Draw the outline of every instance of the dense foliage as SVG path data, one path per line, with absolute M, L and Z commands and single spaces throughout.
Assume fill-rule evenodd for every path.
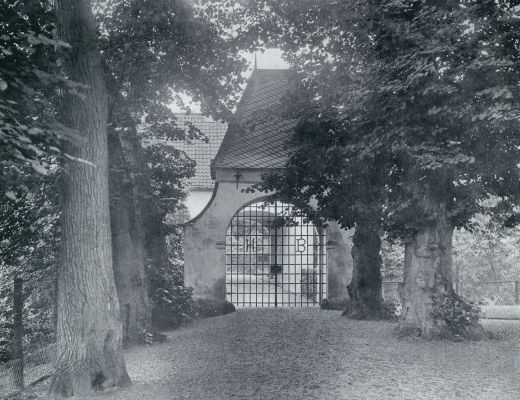
M 183 225 L 186 220 L 187 210 L 183 202 L 187 194 L 187 179 L 194 175 L 195 162 L 187 157 L 186 153 L 160 143 L 150 146 L 146 147 L 146 153 L 151 172 L 153 194 L 160 202 L 160 208 L 165 228 L 168 263 L 162 266 L 153 266 L 149 265 L 146 271 L 148 282 L 148 293 L 153 305 L 152 314 L 152 321 L 155 326 L 161 329 L 167 329 L 176 328 L 183 323 L 190 322 L 195 316 L 195 304 L 192 294 L 192 288 L 184 286 Z
M 161 143 L 157 143 L 146 147 L 145 150 L 146 159 L 151 172 L 151 177 L 152 193 L 160 202 L 161 211 L 163 215 L 163 219 L 170 213 L 179 213 L 184 207 L 182 203 L 187 193 L 187 179 L 193 177 L 195 172 L 195 162 L 188 157 L 186 153 Z
M 161 219 L 175 221 L 167 228 L 170 263 L 148 267 L 149 296 L 168 318 L 162 326 L 175 325 L 192 317 L 194 310 L 190 289 L 183 287 L 181 233 L 178 224 L 185 192 L 184 180 L 193 173 L 194 164 L 182 152 L 168 151 L 156 143 L 160 139 L 194 138 L 201 135 L 194 126 L 187 133 L 177 127 L 169 102 L 181 102 L 178 93 L 187 93 L 202 104 L 203 112 L 227 118 L 238 97 L 246 64 L 237 50 L 267 45 L 280 45 L 294 67 L 296 88 L 276 117 L 297 119 L 298 125 L 291 142 L 291 158 L 284 173 L 269 175 L 261 189 L 275 190 L 299 205 L 316 199 L 322 217 L 338 221 L 346 228 L 363 221 L 385 229 L 391 237 L 409 238 L 432 223 L 432 210 L 424 206 L 424 197 L 431 196 L 446 208 L 450 225 L 473 230 L 455 235 L 457 278 L 481 297 L 476 281 L 518 280 L 518 254 L 509 250 L 518 244 L 516 205 L 520 195 L 519 75 L 520 51 L 520 10 L 514 1 L 428 0 L 323 0 L 199 1 L 196 7 L 182 0 L 102 0 L 95 2 L 99 45 L 109 97 L 109 130 L 113 136 L 137 139 L 150 192 L 142 191 L 140 202 L 157 204 Z M 0 4 L 0 274 L 0 307 L 0 360 L 8 359 L 12 326 L 11 285 L 15 275 L 24 279 L 26 347 L 52 340 L 60 207 L 56 187 L 61 173 L 56 166 L 61 140 L 77 140 L 77 136 L 57 122 L 57 111 L 63 91 L 79 96 L 85 87 L 68 80 L 60 71 L 61 53 L 71 46 L 56 39 L 52 2 L 6 0 Z M 458 333 L 467 316 L 473 322 L 473 310 L 465 303 L 455 308 L 456 299 L 445 297 L 437 302 L 436 317 L 452 322 Z M 389 244 L 385 250 L 385 274 L 400 279 L 398 244 Z M 480 229 L 475 229 L 472 217 L 479 213 L 500 216 L 500 224 L 485 216 Z M 128 178 L 142 173 L 129 167 Z M 492 207 L 484 205 L 489 198 L 495 199 Z M 141 132 L 136 128 L 144 121 L 146 128 Z M 510 226 L 506 236 L 503 225 Z
M 54 329 L 54 297 L 59 234 L 59 202 L 56 178 L 58 173 L 55 169 L 45 176 L 36 173 L 30 167 L 13 169 L 1 167 L 0 189 L 8 194 L 5 201 L 0 202 L 0 302 L 3 306 L 0 318 L 0 359 L 4 360 L 8 359 L 11 351 L 13 282 L 15 277 L 22 278 L 24 287 L 23 295 L 25 300 L 24 321 L 26 334 L 24 346 L 29 350 L 42 346 L 52 340 Z
M 142 150 L 142 154 L 132 154 L 132 147 L 123 147 L 127 160 L 141 160 L 140 171 L 127 163 L 121 181 L 126 184 L 137 176 L 150 190 L 139 188 L 142 204 L 155 204 L 162 220 L 168 220 L 173 215 L 176 222 L 163 231 L 169 238 L 170 264 L 148 265 L 150 297 L 157 304 L 166 304 L 174 325 L 191 307 L 191 289 L 183 287 L 181 230 L 178 215 L 183 213 L 182 201 L 185 195 L 185 179 L 193 174 L 194 164 L 184 153 L 170 150 L 156 144 L 159 139 L 178 139 L 200 137 L 200 132 L 192 125 L 187 131 L 176 127 L 174 115 L 168 104 L 180 99 L 176 94 L 186 92 L 202 104 L 203 111 L 222 117 L 229 116 L 229 110 L 236 101 L 246 63 L 223 37 L 215 25 L 185 1 L 94 1 L 98 27 L 98 44 L 104 67 L 104 76 L 109 92 L 109 133 L 122 139 L 121 144 L 133 143 Z M 0 323 L 2 359 L 9 358 L 12 324 L 12 280 L 15 275 L 24 277 L 24 314 L 27 348 L 38 342 L 45 344 L 54 336 L 56 266 L 59 262 L 58 247 L 60 236 L 59 224 L 60 206 L 57 194 L 60 183 L 59 150 L 62 139 L 79 140 L 75 134 L 58 123 L 57 112 L 64 90 L 80 96 L 85 87 L 69 81 L 61 72 L 63 51 L 70 51 L 69 45 L 56 39 L 54 3 L 36 0 L 24 2 L 7 1 L 0 4 L 0 161 L 2 169 L 0 195 L 7 196 L 0 202 L 3 219 L 0 228 L 0 270 L 2 282 L 0 301 L 5 307 Z M 47 174 L 40 177 L 35 171 Z M 144 122 L 144 129 L 136 129 Z M 111 168 L 122 168 L 114 164 Z
M 278 191 L 301 202 L 316 201 L 320 212 L 325 218 L 339 221 L 343 227 L 380 226 L 391 236 L 404 239 L 409 256 L 405 260 L 405 289 L 400 296 L 407 301 L 399 328 L 431 337 L 444 337 L 447 322 L 429 306 L 442 297 L 464 304 L 451 286 L 451 241 L 454 227 L 470 227 L 472 217 L 479 212 L 505 215 L 510 222 L 515 220 L 515 206 L 520 200 L 520 138 L 518 125 L 520 110 L 518 79 L 520 71 L 519 8 L 511 1 L 444 0 L 440 1 L 418 0 L 328 1 L 263 1 L 209 2 L 208 11 L 234 10 L 231 18 L 224 22 L 252 44 L 275 43 L 282 47 L 295 70 L 298 84 L 286 104 L 284 117 L 296 119 L 297 126 L 289 146 L 291 156 L 285 170 L 269 175 L 261 189 Z M 497 199 L 494 209 L 483 207 L 490 197 Z M 467 326 L 477 334 L 479 329 L 470 318 Z M 427 276 L 425 287 L 417 287 L 421 276 Z
M 455 231 L 453 241 L 454 250 L 453 254 L 454 274 L 453 281 L 456 291 L 464 297 L 476 302 L 492 302 L 496 304 L 514 304 L 514 282 L 520 280 L 520 232 L 518 227 L 509 228 L 483 214 L 477 214 L 471 221 L 472 230 L 461 229 Z M 384 240 L 382 248 L 383 266 L 382 270 L 383 280 L 398 282 L 402 281 L 404 265 L 404 244 L 398 240 Z
M 16 170 L 4 167 L 0 188 L 8 194 L 8 199 L 0 204 L 0 288 L 0 302 L 3 306 L 0 318 L 0 361 L 6 361 L 10 358 L 13 317 L 12 313 L 13 281 L 15 274 L 24 278 L 24 322 L 26 351 L 32 351 L 54 340 L 56 266 L 59 260 L 58 246 L 59 242 L 59 172 L 55 166 L 47 176 L 40 175 L 29 169 L 22 175 Z M 149 294 L 152 302 L 161 307 L 156 310 L 156 316 L 162 313 L 160 322 L 156 317 L 159 327 L 175 327 L 191 318 L 194 314 L 190 288 L 183 287 L 182 230 L 181 226 L 186 179 L 193 175 L 194 162 L 184 155 L 169 151 L 164 146 L 147 147 L 147 161 L 151 169 L 154 194 L 159 199 L 167 196 L 163 209 L 165 219 L 168 223 L 168 248 L 171 262 L 166 266 L 159 268 L 150 267 L 147 271 Z
M 398 282 L 402 281 L 403 276 L 404 256 L 404 246 L 401 240 L 395 239 L 390 239 L 387 237 L 383 237 L 381 253 L 383 260 L 382 272 L 383 280 L 386 281 Z
M 237 34 L 277 43 L 283 48 L 302 82 L 289 105 L 286 115 L 296 117 L 299 122 L 291 147 L 294 151 L 285 173 L 269 177 L 267 188 L 275 188 L 305 200 L 316 197 L 323 213 L 349 226 L 362 216 L 383 215 L 387 230 L 402 235 L 412 232 L 427 222 L 428 218 L 411 189 L 410 182 L 423 182 L 437 188 L 447 185 L 442 195 L 449 208 L 450 218 L 455 225 L 465 225 L 473 214 L 481 209 L 480 200 L 497 194 L 507 206 L 518 196 L 518 106 L 518 10 L 512 2 L 441 1 L 326 1 L 319 3 L 303 1 L 268 1 L 244 2 L 236 10 L 243 22 Z
M 520 281 L 520 232 L 518 227 L 508 228 L 485 216 L 479 215 L 473 231 L 461 230 L 454 234 L 454 281 L 459 293 L 480 302 L 493 302 L 497 304 L 514 304 L 515 298 L 515 281 Z
M 0 164 L 5 165 L 31 165 L 37 172 L 44 173 L 49 165 L 43 155 L 58 153 L 58 140 L 65 138 L 71 141 L 75 135 L 63 127 L 56 119 L 55 106 L 60 92 L 66 91 L 76 93 L 81 86 L 66 79 L 60 72 L 58 62 L 60 50 L 69 46 L 56 38 L 55 21 L 50 2 L 33 0 L 24 2 L 7 0 L 0 3 L 0 13 L 2 17 L 0 23 Z
M 211 113 L 219 117 L 227 117 L 236 100 L 243 78 L 241 74 L 247 66 L 244 58 L 237 54 L 232 44 L 222 38 L 217 26 L 200 14 L 187 1 L 151 0 L 120 0 L 111 2 L 98 1 L 96 8 L 100 31 L 100 46 L 107 71 L 106 79 L 111 99 L 111 118 L 114 129 L 136 126 L 144 119 L 148 123 L 148 128 L 154 136 L 173 139 L 185 137 L 185 130 L 176 127 L 175 118 L 169 104 L 174 101 L 183 104 L 178 93 L 186 93 L 192 96 L 193 100 L 201 102 L 203 113 Z M 193 126 L 188 135 L 196 135 L 196 130 Z
M 163 147 L 160 143 L 166 140 L 194 139 L 202 135 L 194 125 L 178 127 L 170 104 L 175 101 L 183 106 L 179 93 L 187 93 L 194 101 L 201 102 L 202 113 L 210 113 L 219 118 L 229 117 L 243 81 L 242 73 L 247 66 L 244 58 L 239 55 L 233 43 L 223 37 L 217 26 L 188 1 L 121 0 L 108 2 L 98 1 L 95 8 L 100 30 L 99 44 L 105 67 L 105 80 L 109 91 L 110 133 L 122 147 L 124 179 L 130 181 L 132 194 L 130 204 L 144 219 L 135 229 L 144 229 L 145 262 L 150 280 L 150 296 L 155 303 L 163 301 L 165 291 L 174 291 L 178 284 L 169 276 L 181 267 L 179 262 L 169 263 L 163 235 L 178 236 L 176 229 L 163 224 L 166 217 L 181 211 L 184 192 L 183 179 L 193 174 L 194 165 L 184 153 Z M 119 196 L 116 189 L 111 192 L 112 198 Z M 179 239 L 175 239 L 176 245 L 180 245 Z M 159 289 L 164 291 L 158 298 Z

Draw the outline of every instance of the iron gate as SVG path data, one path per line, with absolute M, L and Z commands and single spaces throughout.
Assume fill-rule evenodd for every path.
M 316 307 L 326 296 L 326 230 L 320 225 L 314 225 L 304 214 L 296 213 L 292 205 L 276 201 L 271 203 L 260 202 L 242 208 L 233 218 L 226 233 L 226 278 L 227 300 L 239 307 Z

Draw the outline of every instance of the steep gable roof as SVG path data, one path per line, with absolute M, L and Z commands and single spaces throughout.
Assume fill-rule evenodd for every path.
M 270 118 L 274 110 L 289 90 L 289 70 L 255 70 L 249 80 L 236 112 L 234 120 L 229 126 L 223 141 L 212 165 L 212 174 L 216 168 L 284 168 L 288 154 L 285 144 L 295 126 L 295 121 Z

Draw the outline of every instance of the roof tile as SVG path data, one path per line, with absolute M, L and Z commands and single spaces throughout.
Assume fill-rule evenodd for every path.
M 186 132 L 188 128 L 185 123 L 189 122 L 196 126 L 207 138 L 208 142 L 201 140 L 194 140 L 190 142 L 182 141 L 176 141 L 168 142 L 169 145 L 185 152 L 192 159 L 196 162 L 195 176 L 189 180 L 192 189 L 212 189 L 214 186 L 214 182 L 211 177 L 210 169 L 210 165 L 218 150 L 225 135 L 228 126 L 224 123 L 215 121 L 200 114 L 176 114 L 178 127 L 182 127 L 186 126 Z
M 230 124 L 223 141 L 212 165 L 212 171 L 216 168 L 283 168 L 289 155 L 286 147 L 286 143 L 295 125 L 295 121 L 278 119 L 272 116 L 274 110 L 288 91 L 289 87 L 289 70 L 255 70 L 250 78 L 243 96 L 237 108 L 234 121 Z

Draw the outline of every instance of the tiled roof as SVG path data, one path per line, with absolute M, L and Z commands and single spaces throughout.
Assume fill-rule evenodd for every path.
M 212 172 L 216 168 L 281 168 L 285 166 L 288 154 L 285 144 L 291 132 L 295 125 L 295 121 L 272 118 L 273 112 L 289 89 L 289 70 L 255 70 L 249 80 L 243 96 L 237 108 L 234 121 L 230 123 L 225 137 L 212 165 Z
M 189 180 L 192 189 L 212 189 L 214 186 L 214 182 L 211 177 L 210 168 L 211 161 L 215 156 L 224 137 L 227 129 L 227 124 L 215 121 L 212 119 L 199 114 L 176 114 L 178 127 L 186 127 L 186 132 L 188 129 L 185 122 L 190 122 L 200 130 L 207 138 L 208 142 L 201 140 L 194 140 L 189 143 L 185 141 L 169 142 L 172 146 L 187 153 L 188 156 L 196 162 L 196 167 L 195 176 Z

